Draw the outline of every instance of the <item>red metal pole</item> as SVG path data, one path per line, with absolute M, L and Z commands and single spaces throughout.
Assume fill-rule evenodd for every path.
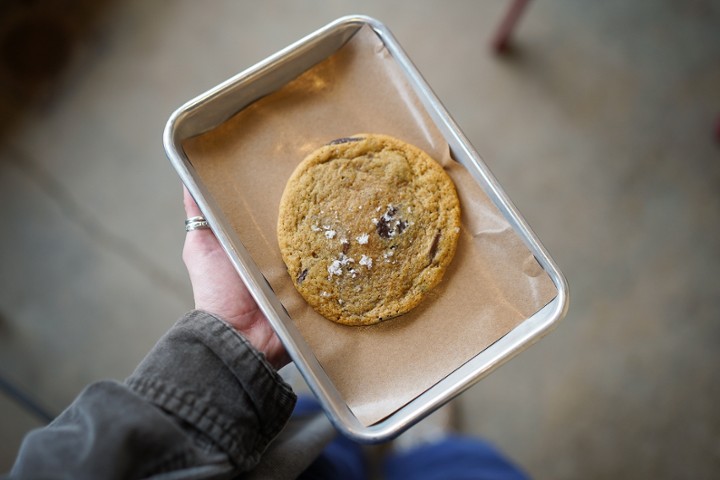
M 510 43 L 510 38 L 514 29 L 522 14 L 530 0 L 513 0 L 503 20 L 495 34 L 492 41 L 492 48 L 496 53 L 501 54 L 508 51 Z

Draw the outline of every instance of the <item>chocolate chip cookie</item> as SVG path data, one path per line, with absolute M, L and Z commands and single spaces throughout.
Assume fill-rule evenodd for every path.
M 298 166 L 288 182 L 281 200 L 277 231 L 280 250 L 295 287 L 312 308 L 328 319 L 346 325 L 370 325 L 405 313 L 417 306 L 428 292 L 440 282 L 454 255 L 460 230 L 460 206 L 453 182 L 440 165 L 422 150 L 395 138 L 377 134 L 362 134 L 335 140 L 308 155 Z

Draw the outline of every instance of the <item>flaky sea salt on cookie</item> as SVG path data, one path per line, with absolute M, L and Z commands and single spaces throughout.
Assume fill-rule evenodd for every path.
M 363 134 L 335 140 L 308 155 L 298 166 L 288 182 L 281 201 L 277 231 L 280 250 L 295 287 L 312 308 L 328 319 L 346 325 L 370 325 L 405 313 L 418 305 L 426 294 L 440 282 L 454 255 L 460 230 L 460 206 L 453 182 L 438 163 L 422 150 L 392 137 L 376 134 Z

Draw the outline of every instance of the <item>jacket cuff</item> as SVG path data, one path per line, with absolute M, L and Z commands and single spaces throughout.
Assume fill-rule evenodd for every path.
M 190 425 L 226 453 L 240 470 L 247 470 L 256 464 L 269 443 L 282 429 L 292 413 L 296 398 L 290 387 L 256 349 L 230 325 L 209 313 L 195 310 L 185 315 L 163 336 L 126 382 L 131 389 L 151 402 Z

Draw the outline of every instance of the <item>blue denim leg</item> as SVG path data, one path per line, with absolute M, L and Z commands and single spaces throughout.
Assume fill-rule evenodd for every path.
M 391 456 L 385 461 L 385 479 L 392 480 L 529 480 L 528 476 L 489 443 L 476 439 L 457 436 L 452 436 L 440 442 L 423 446 Z
M 302 480 L 328 480 L 332 479 L 365 480 L 367 476 L 367 470 L 362 449 L 358 444 L 338 434 L 333 441 L 326 446 L 322 453 L 298 478 Z M 293 415 L 299 415 L 317 412 L 322 408 L 313 397 L 307 397 L 303 396 L 298 399 Z

